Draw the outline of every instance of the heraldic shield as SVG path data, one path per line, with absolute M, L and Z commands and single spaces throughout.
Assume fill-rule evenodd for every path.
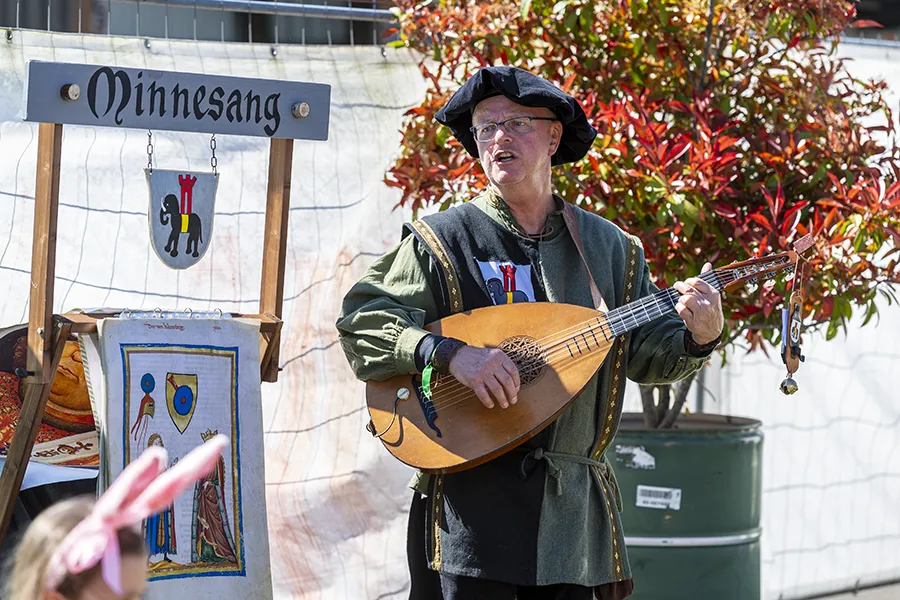
M 174 269 L 185 269 L 197 263 L 204 255 L 212 238 L 214 209 L 219 174 L 152 169 L 145 169 L 150 194 L 149 211 L 149 221 L 152 246 L 163 263 Z
M 197 404 L 198 376 L 194 374 L 167 373 L 166 380 L 166 401 L 169 414 L 178 430 L 183 434 L 187 428 L 192 418 Z

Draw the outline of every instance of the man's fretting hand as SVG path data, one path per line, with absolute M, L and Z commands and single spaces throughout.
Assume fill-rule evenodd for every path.
M 684 321 L 694 340 L 699 345 L 704 345 L 718 338 L 723 329 L 724 321 L 720 294 L 717 290 L 700 278 L 690 278 L 682 282 L 676 282 L 673 287 L 681 294 L 676 303 L 675 309 Z M 705 263 L 700 273 L 705 273 L 712 270 L 712 264 Z
M 450 374 L 462 383 L 474 391 L 486 408 L 493 408 L 495 399 L 503 409 L 516 402 L 520 384 L 519 374 L 514 362 L 500 349 L 489 349 L 470 346 L 463 346 L 453 356 L 449 365 Z

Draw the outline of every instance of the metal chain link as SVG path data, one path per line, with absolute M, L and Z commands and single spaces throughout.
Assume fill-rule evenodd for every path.
M 216 139 L 215 134 L 213 134 L 210 141 L 210 146 L 212 153 L 211 157 L 210 162 L 212 168 L 213 174 L 217 174 L 217 167 L 216 146 Z
M 152 165 L 153 145 L 152 138 L 152 131 L 148 130 L 148 141 L 146 151 L 147 149 L 148 162 L 147 166 L 148 172 L 152 173 L 153 168 Z

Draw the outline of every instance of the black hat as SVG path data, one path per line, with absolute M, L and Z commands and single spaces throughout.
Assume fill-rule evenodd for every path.
M 479 157 L 476 141 L 470 129 L 472 125 L 472 113 L 476 105 L 483 100 L 492 96 L 501 95 L 518 104 L 529 107 L 545 107 L 551 109 L 564 127 L 558 151 L 552 156 L 552 166 L 577 161 L 585 156 L 597 134 L 596 130 L 589 124 L 582 108 L 573 98 L 548 81 L 530 72 L 518 68 L 505 66 L 493 66 L 480 69 L 455 93 L 443 108 L 438 111 L 434 118 L 448 127 L 472 157 Z

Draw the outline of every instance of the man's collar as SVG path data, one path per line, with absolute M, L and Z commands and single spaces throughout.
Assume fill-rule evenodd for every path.
M 498 191 L 493 186 L 488 185 L 484 192 L 490 205 L 495 209 L 500 220 L 509 228 L 523 237 L 539 241 L 553 238 L 559 231 L 563 223 L 562 218 L 562 213 L 564 206 L 564 201 L 554 193 L 553 197 L 555 208 L 547 217 L 543 231 L 537 234 L 530 234 L 521 227 L 508 205 L 503 199 Z

